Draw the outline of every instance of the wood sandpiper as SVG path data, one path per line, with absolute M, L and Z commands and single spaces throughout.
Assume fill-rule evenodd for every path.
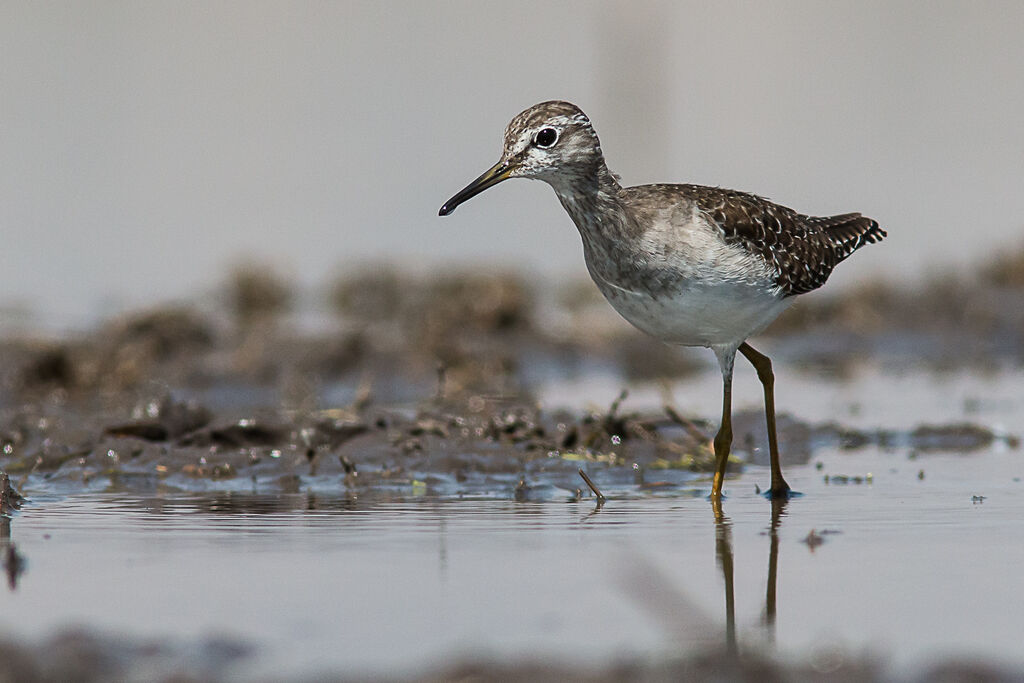
M 738 350 L 753 366 L 763 386 L 770 454 L 772 498 L 789 497 L 790 489 L 781 472 L 776 433 L 772 367 L 769 358 L 753 349 L 745 340 L 770 324 L 797 296 L 822 286 L 836 265 L 866 243 L 880 242 L 887 234 L 875 221 L 856 213 L 825 217 L 806 216 L 752 194 L 712 187 L 686 184 L 656 184 L 624 188 L 606 165 L 600 143 L 588 117 L 574 104 L 551 100 L 534 106 L 517 115 L 506 128 L 501 160 L 440 207 L 439 215 L 446 216 L 462 203 L 505 179 L 518 177 L 544 180 L 551 186 L 582 237 L 586 265 L 596 285 L 619 314 L 636 327 L 669 344 L 708 347 L 715 352 L 724 378 L 722 424 L 713 441 L 716 462 L 711 499 L 720 499 L 731 443 L 731 388 L 735 355 Z

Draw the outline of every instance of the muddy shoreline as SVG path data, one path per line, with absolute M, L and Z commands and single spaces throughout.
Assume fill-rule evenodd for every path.
M 700 350 L 667 348 L 628 327 L 585 285 L 573 285 L 547 297 L 517 275 L 470 273 L 420 281 L 383 268 L 337 280 L 329 290 L 333 311 L 305 332 L 295 321 L 294 292 L 285 282 L 264 271 L 241 269 L 226 283 L 214 310 L 181 306 L 127 314 L 68 339 L 15 338 L 4 340 L 0 364 L 0 467 L 20 485 L 86 489 L 278 492 L 423 489 L 440 496 L 480 495 L 539 496 L 589 495 L 575 471 L 585 464 L 598 481 L 622 493 L 655 480 L 678 488 L 701 478 L 711 464 L 708 436 L 715 428 L 701 415 L 681 415 L 667 398 L 663 410 L 640 413 L 629 409 L 628 387 L 641 381 L 678 379 L 708 370 L 710 362 Z M 895 367 L 909 363 L 938 373 L 965 366 L 980 372 L 1024 363 L 1024 292 L 1013 260 L 991 266 L 976 283 L 935 283 L 916 293 L 879 285 L 838 296 L 799 301 L 762 339 L 780 366 L 841 381 L 864 362 Z M 982 448 L 999 439 L 1015 448 L 1018 435 L 995 433 L 982 423 L 915 424 L 898 431 L 853 429 L 837 421 L 815 425 L 787 415 L 779 425 L 789 464 L 809 462 L 817 448 L 879 446 L 914 450 Z M 620 378 L 621 400 L 580 412 L 539 405 L 534 393 L 540 382 L 581 377 L 596 372 Z M 763 432 L 757 414 L 737 415 L 737 463 L 758 461 Z M 530 489 L 534 478 L 548 486 L 542 493 Z

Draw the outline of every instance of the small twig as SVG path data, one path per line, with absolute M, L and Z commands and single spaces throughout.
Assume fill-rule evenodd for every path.
M 606 437 L 610 440 L 614 436 L 624 437 L 625 425 L 618 416 L 618 412 L 622 403 L 628 396 L 628 390 L 624 388 L 612 403 L 608 411 L 601 420 L 599 424 L 599 428 L 590 433 L 584 443 L 585 448 L 594 448 L 599 441 Z
M 705 434 L 690 420 L 681 415 L 672 405 L 665 403 L 664 410 L 667 416 L 674 422 L 682 427 L 690 437 L 699 443 L 706 443 L 711 439 Z
M 5 472 L 0 472 L 0 514 L 8 514 L 12 511 L 20 509 L 24 497 L 11 485 L 9 475 Z
M 607 420 L 613 420 L 617 414 L 622 402 L 628 397 L 628 389 L 622 389 L 619 395 L 612 403 L 606 417 Z
M 605 497 L 581 467 L 578 472 L 588 486 L 596 497 L 599 505 L 604 503 L 606 499 Z

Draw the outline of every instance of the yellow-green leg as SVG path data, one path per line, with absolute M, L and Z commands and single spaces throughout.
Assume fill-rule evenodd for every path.
M 790 488 L 784 479 L 782 474 L 777 441 L 776 422 L 774 400 L 774 376 L 770 359 L 752 348 L 748 343 L 744 342 L 738 349 L 742 355 L 748 359 L 755 369 L 764 389 L 764 398 L 770 453 L 771 481 L 770 497 L 775 498 L 785 498 L 789 496 Z
M 715 471 L 713 480 L 712 499 L 718 499 L 722 494 L 722 488 L 732 441 L 731 414 L 731 404 L 732 382 L 735 353 L 735 348 L 724 349 L 714 348 L 718 358 L 723 378 L 723 408 L 720 428 L 713 441 L 715 456 Z

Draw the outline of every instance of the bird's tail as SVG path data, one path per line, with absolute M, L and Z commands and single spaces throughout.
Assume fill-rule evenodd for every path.
M 877 222 L 858 213 L 850 213 L 841 215 L 819 218 L 817 220 L 834 247 L 839 260 L 843 260 L 863 245 L 880 241 L 887 236 L 886 231 L 880 228 Z

